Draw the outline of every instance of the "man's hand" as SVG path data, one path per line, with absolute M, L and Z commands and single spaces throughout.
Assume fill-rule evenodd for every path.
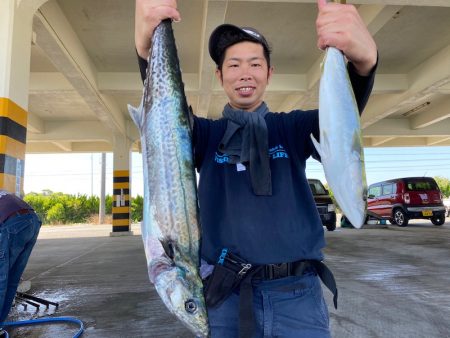
M 169 18 L 173 19 L 175 21 L 181 21 L 181 16 L 177 9 L 177 0 L 136 0 L 135 13 L 135 43 L 137 52 L 140 57 L 147 59 L 149 54 L 149 50 L 151 46 L 151 39 L 154 30 L 162 20 Z
M 322 50 L 329 46 L 334 47 L 342 51 L 348 60 L 352 62 L 355 67 L 358 74 L 363 76 L 368 75 L 375 65 L 377 61 L 377 48 L 375 42 L 354 6 L 347 4 L 329 3 L 325 0 L 318 0 L 318 16 L 316 21 L 317 37 L 318 35 L 317 46 Z

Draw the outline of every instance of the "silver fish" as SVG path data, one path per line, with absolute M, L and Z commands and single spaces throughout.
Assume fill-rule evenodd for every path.
M 142 226 L 142 234 L 148 266 L 149 277 L 167 308 L 174 314 L 198 337 L 207 337 L 209 333 L 207 314 L 203 293 L 203 286 L 199 274 L 200 228 L 199 224 L 196 179 L 193 158 L 189 110 L 186 100 L 172 27 L 170 20 L 165 20 L 156 29 L 153 36 L 142 101 L 138 109 L 128 106 L 131 117 L 139 129 L 142 149 L 144 176 L 144 210 Z
M 359 228 L 363 225 L 366 216 L 367 204 L 366 198 L 367 190 L 359 112 L 352 88 L 343 54 L 337 48 L 329 47 L 326 52 L 322 66 L 322 73 L 319 92 L 319 109 L 320 143 L 311 135 L 315 147 L 321 158 L 327 182 L 333 193 L 339 206 L 352 225 Z

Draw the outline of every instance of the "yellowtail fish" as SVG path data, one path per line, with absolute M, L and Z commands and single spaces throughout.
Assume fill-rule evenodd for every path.
M 328 47 L 324 58 L 319 93 L 319 111 L 320 143 L 311 135 L 315 147 L 321 158 L 327 182 L 334 195 L 339 206 L 352 225 L 359 228 L 363 225 L 366 217 L 367 203 L 367 189 L 360 123 L 360 116 L 348 74 L 344 55 L 336 48 Z

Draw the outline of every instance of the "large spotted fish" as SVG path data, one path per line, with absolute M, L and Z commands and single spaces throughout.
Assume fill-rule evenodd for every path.
M 142 227 L 142 234 L 148 266 L 149 277 L 166 307 L 198 337 L 208 337 L 209 330 L 202 283 L 199 273 L 200 228 L 198 218 L 198 209 L 195 170 L 194 170 L 188 106 L 186 100 L 172 27 L 170 20 L 165 20 L 156 29 L 153 36 L 143 96 L 140 106 L 136 108 L 129 106 L 130 115 L 140 131 L 144 173 L 144 211 Z

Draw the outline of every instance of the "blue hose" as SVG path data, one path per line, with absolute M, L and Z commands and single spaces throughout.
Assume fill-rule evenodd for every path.
M 14 322 L 8 322 L 0 323 L 0 326 L 7 327 L 23 326 L 30 325 L 35 325 L 44 323 L 67 322 L 78 324 L 80 327 L 79 331 L 73 337 L 73 338 L 77 338 L 81 336 L 83 334 L 84 330 L 84 325 L 82 321 L 76 318 L 70 317 L 54 317 L 52 318 L 43 318 L 31 320 L 27 320 Z M 9 337 L 8 333 L 5 330 L 5 338 Z

